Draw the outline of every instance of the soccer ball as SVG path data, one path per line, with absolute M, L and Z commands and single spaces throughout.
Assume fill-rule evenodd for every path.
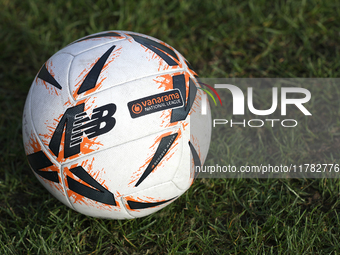
M 198 82 L 196 73 L 182 55 L 169 45 L 157 39 L 138 33 L 122 31 L 107 31 L 81 38 L 54 54 L 41 68 L 33 82 L 26 100 L 23 117 L 23 140 L 28 162 L 35 175 L 47 190 L 63 203 L 78 212 L 95 217 L 114 219 L 126 219 L 146 216 L 163 208 L 175 200 L 189 188 L 195 178 L 195 166 L 202 165 L 208 152 L 211 134 L 211 115 L 208 101 Z M 207 114 L 201 114 L 202 103 L 208 104 Z

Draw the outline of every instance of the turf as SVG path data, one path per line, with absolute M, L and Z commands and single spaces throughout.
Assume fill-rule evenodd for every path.
M 169 43 L 186 57 L 201 77 L 340 77 L 340 41 L 339 37 L 340 17 L 340 3 L 330 0 L 292 1 L 220 1 L 118 1 L 114 2 L 107 0 L 85 1 L 0 0 L 0 219 L 0 254 L 336 254 L 340 253 L 339 214 L 339 179 L 198 179 L 185 195 L 161 211 L 145 218 L 124 221 L 104 220 L 87 217 L 67 208 L 47 192 L 34 176 L 29 168 L 22 145 L 21 120 L 24 102 L 31 83 L 42 64 L 55 52 L 80 37 L 104 30 L 128 30 L 150 35 Z M 331 116 L 336 120 L 332 129 L 327 129 L 327 125 L 318 127 L 314 132 L 316 138 L 306 129 L 302 129 L 296 143 L 283 141 L 277 148 L 271 139 L 274 135 L 263 141 L 263 149 L 267 140 L 273 148 L 273 161 L 283 153 L 295 161 L 293 149 L 313 139 L 321 144 L 326 139 L 339 139 L 338 123 L 339 107 L 320 109 L 320 115 Z M 245 157 L 243 148 L 231 147 L 240 139 L 249 139 L 250 145 L 259 144 L 260 136 L 249 129 L 233 133 L 217 132 L 214 139 L 224 142 L 220 148 L 227 150 L 227 161 L 238 161 Z M 307 153 L 302 160 L 312 162 L 317 155 L 322 159 L 324 154 L 339 155 L 339 147 L 311 147 L 312 153 Z M 245 154 L 252 159 L 260 159 L 265 151 L 254 149 Z M 338 92 L 326 91 L 324 100 L 336 101 Z M 212 152 L 208 158 L 208 163 L 216 162 Z M 219 149 L 216 143 L 212 145 L 212 151 Z

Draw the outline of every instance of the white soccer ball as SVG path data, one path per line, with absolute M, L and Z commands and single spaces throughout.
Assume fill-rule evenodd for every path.
M 108 31 L 91 35 L 77 40 L 56 53 L 43 65 L 33 82 L 26 100 L 23 117 L 23 141 L 28 161 L 35 175 L 48 191 L 63 203 L 76 211 L 90 216 L 113 219 L 126 219 L 145 216 L 157 211 L 174 201 L 190 187 L 195 177 L 194 169 L 195 165 L 202 165 L 208 152 L 211 134 L 211 119 L 209 103 L 196 78 L 196 74 L 182 55 L 170 46 L 157 39 L 138 33 L 122 31 Z M 202 101 L 208 105 L 207 115 L 201 114 Z

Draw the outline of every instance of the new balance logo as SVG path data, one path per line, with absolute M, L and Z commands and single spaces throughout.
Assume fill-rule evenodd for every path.
M 53 134 L 50 142 L 49 147 L 54 155 L 58 158 L 62 136 L 65 129 L 64 152 L 64 159 L 80 153 L 80 145 L 82 141 L 82 136 L 86 135 L 90 139 L 106 133 L 110 131 L 115 125 L 116 121 L 114 117 L 112 117 L 116 111 L 116 105 L 111 103 L 100 107 L 98 107 L 93 110 L 91 118 L 89 118 L 84 110 L 84 103 L 83 103 L 67 109 L 58 124 Z

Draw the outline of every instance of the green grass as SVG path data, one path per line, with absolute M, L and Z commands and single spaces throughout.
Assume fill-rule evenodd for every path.
M 42 64 L 55 52 L 80 37 L 104 30 L 129 30 L 150 35 L 169 43 L 186 57 L 201 77 L 340 77 L 340 41 L 339 36 L 340 18 L 340 3 L 331 0 L 291 1 L 154 1 L 111 1 L 107 0 L 89 1 L 0 0 L 0 217 L 0 254 L 340 254 L 339 201 L 340 187 L 338 179 L 198 179 L 185 195 L 161 211 L 145 218 L 123 221 L 97 219 L 84 216 L 66 207 L 47 192 L 34 176 L 27 163 L 22 144 L 21 127 L 21 117 L 25 99 L 31 83 Z M 279 147 L 273 140 L 274 134 L 260 134 L 250 129 L 215 133 L 214 140 L 224 141 L 220 149 L 228 150 L 227 162 L 240 162 L 244 156 L 244 150 L 233 146 L 242 139 L 249 141 L 252 148 L 246 152 L 249 159 L 259 160 L 265 151 L 257 148 L 268 149 L 267 142 L 271 146 L 274 159 L 286 155 L 288 160 L 302 160 L 293 150 L 297 145 L 304 149 L 305 142 L 326 144 L 324 153 L 313 147 L 304 156 L 303 161 L 310 162 L 317 156 L 324 161 L 324 155 L 339 155 L 339 146 L 329 148 L 329 136 L 335 144 L 339 139 L 338 124 L 339 114 L 338 103 L 334 103 L 332 109 L 320 108 L 320 118 L 333 117 L 333 127 L 305 123 L 294 143 L 282 141 Z M 321 100 L 327 102 L 339 100 L 329 89 Z M 217 164 L 217 160 L 211 152 L 208 162 Z M 315 130 L 308 132 L 309 125 L 315 126 Z M 211 151 L 217 150 L 218 145 L 214 143 Z M 263 148 L 259 142 L 263 138 Z

